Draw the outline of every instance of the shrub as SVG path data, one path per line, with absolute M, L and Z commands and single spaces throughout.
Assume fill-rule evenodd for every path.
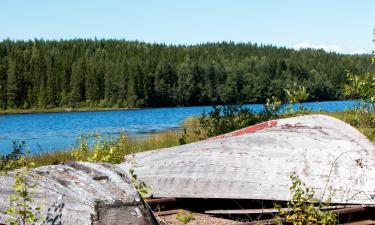
M 11 217 L 6 221 L 11 225 L 21 225 L 34 224 L 41 219 L 40 212 L 40 207 L 32 207 L 35 203 L 31 196 L 32 194 L 32 190 L 35 186 L 35 184 L 29 184 L 25 177 L 28 174 L 27 167 L 25 167 L 16 171 L 15 170 L 13 189 L 15 193 L 9 196 L 9 206 L 5 213 Z
M 287 210 L 282 209 L 280 205 L 276 205 L 275 208 L 279 211 L 279 215 L 276 218 L 277 224 L 310 225 L 320 224 L 323 225 L 332 225 L 337 224 L 337 220 L 336 216 L 333 212 L 323 210 L 330 205 L 331 202 L 330 197 L 326 202 L 322 202 L 313 197 L 316 195 L 314 189 L 307 187 L 294 172 L 290 177 L 292 184 L 290 190 L 292 194 L 292 198 L 287 204 Z
M 306 88 L 307 87 L 294 85 L 292 89 L 285 89 L 287 97 L 286 102 L 281 101 L 279 98 L 273 96 L 267 100 L 263 110 L 257 113 L 248 108 L 247 108 L 242 105 L 234 105 L 214 106 L 212 110 L 208 113 L 203 113 L 201 116 L 199 121 L 202 128 L 206 133 L 208 137 L 215 136 L 226 133 L 265 121 L 273 119 L 276 119 L 288 116 L 292 116 L 304 114 L 310 112 L 300 103 L 305 100 L 306 100 L 309 95 Z M 297 110 L 293 110 L 296 103 L 298 107 Z
M 253 111 L 242 106 L 236 105 L 226 105 L 222 106 L 214 106 L 212 110 L 207 114 L 203 113 L 200 118 L 200 124 L 201 126 L 207 134 L 208 137 L 219 135 L 225 133 L 251 125 L 259 122 L 259 117 Z
M 12 144 L 12 149 L 11 153 L 8 154 L 0 157 L 0 172 L 4 172 L 25 166 L 26 160 L 25 155 L 26 157 L 27 152 L 26 147 L 26 143 L 23 141 L 13 141 Z
M 21 225 L 34 224 L 41 219 L 40 216 L 40 207 L 33 207 L 34 203 L 35 203 L 31 196 L 32 195 L 32 191 L 36 184 L 30 184 L 26 178 L 29 173 L 28 168 L 34 165 L 26 158 L 27 151 L 25 149 L 25 142 L 13 141 L 13 149 L 11 153 L 6 156 L 2 157 L 1 163 L 2 165 L 1 170 L 5 173 L 10 170 L 20 168 L 14 172 L 14 182 L 13 186 L 14 194 L 9 195 L 9 206 L 5 213 L 11 217 L 7 221 L 8 224 L 13 225 Z

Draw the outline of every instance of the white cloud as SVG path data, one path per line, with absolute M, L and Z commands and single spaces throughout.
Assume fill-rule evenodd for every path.
M 307 42 L 303 42 L 293 45 L 293 48 L 297 50 L 304 49 L 310 49 L 308 48 L 315 49 L 322 49 L 327 52 L 334 52 L 348 54 L 363 54 L 368 52 L 364 51 L 366 50 L 349 47 L 347 48 L 342 48 L 336 45 L 320 44 L 314 44 Z
M 368 55 L 368 52 L 367 52 L 366 51 L 362 49 L 348 48 L 346 52 L 349 54 L 366 54 L 366 52 Z
M 342 51 L 339 46 L 333 45 L 320 44 L 318 45 L 312 44 L 308 42 L 303 42 L 296 44 L 292 47 L 297 50 L 302 49 L 309 49 L 307 48 L 316 49 L 322 49 L 326 51 L 327 52 L 342 52 Z

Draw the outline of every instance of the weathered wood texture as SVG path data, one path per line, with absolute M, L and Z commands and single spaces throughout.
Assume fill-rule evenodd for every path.
M 75 162 L 64 165 L 46 166 L 31 170 L 27 176 L 28 182 L 36 184 L 36 188 L 32 190 L 32 197 L 35 201 L 35 205 L 42 205 L 41 214 L 45 219 L 37 224 L 50 224 L 87 225 L 96 224 L 100 225 L 109 224 L 151 224 L 151 214 L 145 207 L 137 192 L 124 171 L 116 165 L 84 162 Z M 9 196 L 12 192 L 13 177 L 11 173 L 6 176 L 0 176 L 0 223 L 5 223 L 6 217 L 3 213 L 8 206 L 9 200 Z
M 333 203 L 368 204 L 374 204 L 375 194 L 375 147 L 364 135 L 349 125 L 332 117 L 320 115 L 308 115 L 269 122 L 267 126 L 233 133 L 209 140 L 181 146 L 134 154 L 125 158 L 125 163 L 119 166 L 126 170 L 131 166 L 130 160 L 138 166 L 135 171 L 139 179 L 151 186 L 153 197 L 205 198 L 250 199 L 277 200 L 289 200 L 291 196 L 289 190 L 291 183 L 289 176 L 294 171 L 309 186 L 314 187 L 318 198 L 333 194 Z

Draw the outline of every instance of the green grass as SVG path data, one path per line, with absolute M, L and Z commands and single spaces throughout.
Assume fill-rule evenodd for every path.
M 362 133 L 366 136 L 374 143 L 375 143 L 375 112 L 365 113 L 356 113 L 353 111 L 346 111 L 342 112 L 321 112 L 321 115 L 322 114 L 334 117 L 343 121 L 351 125 L 356 128 Z
M 187 118 L 181 126 L 186 132 L 182 130 L 167 131 L 155 134 L 145 137 L 131 137 L 125 134 L 120 134 L 119 138 L 109 139 L 103 139 L 99 136 L 97 137 L 93 146 L 89 148 L 86 145 L 85 140 L 79 141 L 77 147 L 68 150 L 45 153 L 42 153 L 30 156 L 30 161 L 33 161 L 35 167 L 54 164 L 58 164 L 70 161 L 101 161 L 115 163 L 119 163 L 123 161 L 124 156 L 134 153 L 181 145 L 181 143 L 191 143 L 206 138 L 203 134 L 199 135 L 194 132 L 199 126 L 197 118 Z
M 125 155 L 128 155 L 134 153 L 180 145 L 182 143 L 190 143 L 207 138 L 204 132 L 199 133 L 198 130 L 200 130 L 199 121 L 198 117 L 192 117 L 185 120 L 181 127 L 187 131 L 167 131 L 155 134 L 145 137 L 132 137 L 122 134 L 118 138 L 110 140 L 104 140 L 99 137 L 92 148 L 86 148 L 81 140 L 80 145 L 73 149 L 48 153 L 43 153 L 31 156 L 30 158 L 35 166 L 39 166 L 62 163 L 64 162 L 77 160 L 82 161 L 100 161 L 116 163 L 122 162 Z M 369 118 L 375 118 L 375 112 L 364 115 L 359 115 L 359 120 L 354 112 L 350 111 L 343 112 L 320 112 L 320 114 L 328 115 L 344 121 L 354 126 L 371 140 L 375 143 L 375 138 L 373 125 Z

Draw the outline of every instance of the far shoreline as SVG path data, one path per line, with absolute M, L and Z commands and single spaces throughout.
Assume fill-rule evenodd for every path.
M 42 109 L 38 108 L 30 109 L 14 109 L 2 111 L 0 111 L 0 115 L 7 115 L 28 114 L 39 114 L 52 113 L 56 113 L 85 112 L 110 111 L 125 110 L 138 110 L 143 108 L 124 108 L 120 107 L 116 108 L 115 107 L 107 108 L 100 108 L 92 107 L 94 108 L 86 107 L 80 108 L 58 107 L 60 108 Z
M 130 110 L 153 109 L 167 108 L 188 107 L 195 107 L 214 106 L 212 105 L 203 105 L 185 106 L 178 105 L 174 106 L 154 107 L 146 107 L 142 108 L 138 107 L 102 107 L 104 108 L 98 107 L 59 107 L 47 109 L 43 108 L 22 109 L 18 109 L 0 110 L 0 116 L 3 115 L 7 115 L 28 114 L 37 114 L 54 113 L 58 113 L 81 112 L 89 112 L 112 111 L 123 111 Z M 304 103 L 320 103 L 324 102 L 345 101 L 355 101 L 355 99 L 339 99 L 335 100 L 316 101 L 312 101 L 302 102 Z M 254 104 L 254 105 L 258 104 L 261 105 L 266 103 L 243 103 L 245 104 L 240 104 L 243 105 Z

